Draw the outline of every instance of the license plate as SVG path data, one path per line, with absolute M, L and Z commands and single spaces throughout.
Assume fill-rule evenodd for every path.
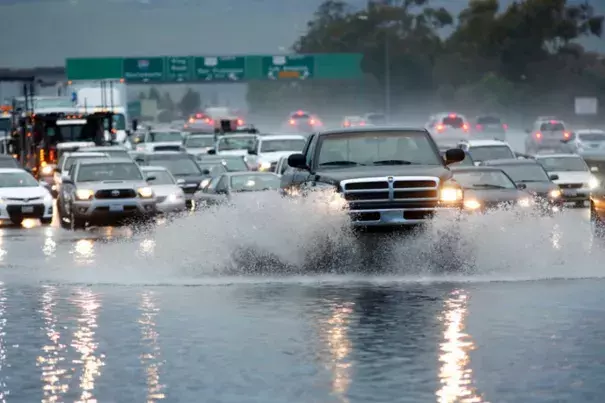
M 124 207 L 121 205 L 110 205 L 109 210 L 113 212 L 119 212 L 123 211 Z
M 563 190 L 563 194 L 566 196 L 576 196 L 577 194 L 577 190 Z
M 34 211 L 34 207 L 32 206 L 22 206 L 21 210 L 23 214 L 24 213 L 33 213 Z

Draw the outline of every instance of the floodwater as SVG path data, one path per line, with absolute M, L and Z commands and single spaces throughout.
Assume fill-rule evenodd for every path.
M 592 241 L 586 210 L 572 210 L 554 218 L 519 217 L 505 212 L 472 218 L 456 227 L 462 269 L 454 273 L 442 271 L 436 256 L 448 223 L 439 218 L 425 233 L 403 238 L 386 239 L 372 253 L 378 266 L 369 266 L 338 213 L 317 211 L 319 204 L 294 205 L 276 197 L 190 216 L 139 233 L 123 227 L 70 232 L 54 226 L 15 229 L 3 228 L 0 232 L 0 402 L 276 402 L 577 402 L 602 401 L 605 392 L 604 247 Z M 319 247 L 330 242 L 341 247 L 329 263 L 336 271 L 306 273 L 301 270 Z M 232 258 L 241 247 L 247 249 L 246 259 Z

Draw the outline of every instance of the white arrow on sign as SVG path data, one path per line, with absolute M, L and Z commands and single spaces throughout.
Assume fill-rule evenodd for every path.
M 309 76 L 310 75 L 308 70 L 307 71 L 306 69 L 300 77 L 301 80 L 304 80 L 308 78 Z
M 233 81 L 237 81 L 238 79 L 237 75 L 234 73 L 229 73 L 228 78 Z
M 270 70 L 268 73 L 268 78 L 274 80 L 276 79 L 275 74 L 273 70 Z

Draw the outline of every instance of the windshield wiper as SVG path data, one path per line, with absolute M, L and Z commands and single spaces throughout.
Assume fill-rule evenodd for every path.
M 374 160 L 373 165 L 409 165 L 414 164 L 413 162 L 404 160 L 383 160 L 379 161 L 375 161 Z
M 495 189 L 508 189 L 507 187 L 498 185 L 490 184 L 474 184 L 473 183 L 472 188 L 476 188 Z
M 352 161 L 340 160 L 342 161 L 332 161 L 319 164 L 319 166 L 335 166 L 342 165 L 355 166 L 359 166 L 364 165 L 353 161 Z
M 518 183 L 528 183 L 541 182 L 545 182 L 545 180 L 519 180 L 515 182 Z

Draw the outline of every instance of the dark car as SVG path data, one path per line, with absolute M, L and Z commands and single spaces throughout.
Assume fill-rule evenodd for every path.
M 322 127 L 322 122 L 315 116 L 305 111 L 299 110 L 300 111 L 293 112 L 289 115 L 287 123 L 289 127 L 289 130 L 298 132 L 303 133 L 310 133 Z
M 508 127 L 499 117 L 492 115 L 483 115 L 475 117 L 475 122 L 473 128 L 475 135 L 480 138 L 486 138 L 495 139 L 503 141 L 506 141 L 506 132 Z
M 0 154 L 0 168 L 17 168 L 22 169 L 22 168 L 18 161 L 10 155 Z
M 552 180 L 557 180 L 559 176 L 555 175 L 549 176 L 542 166 L 536 160 L 530 159 L 504 159 L 500 160 L 483 161 L 482 165 L 501 169 L 518 185 L 525 185 L 525 191 L 533 195 L 538 203 L 551 211 L 560 209 L 563 204 L 560 187 Z
M 259 192 L 279 189 L 280 185 L 280 179 L 276 174 L 268 172 L 235 172 L 231 173 L 224 173 L 212 179 L 203 189 L 200 201 L 209 204 L 220 204 L 232 199 L 233 194 L 247 192 Z
M 207 177 L 203 172 L 192 155 L 182 152 L 175 152 L 165 151 L 163 152 L 142 153 L 135 156 L 135 161 L 142 166 L 160 166 L 168 169 L 177 180 L 178 185 L 182 188 L 186 196 L 187 206 L 192 207 L 195 195 L 201 188 L 202 181 Z
M 523 209 L 533 207 L 533 201 L 530 194 L 526 193 L 524 185 L 516 185 L 514 181 L 501 169 L 490 167 L 478 166 L 480 167 L 466 167 L 452 168 L 455 181 L 461 185 L 464 191 L 464 210 L 472 212 L 484 212 L 492 209 L 518 207 Z

